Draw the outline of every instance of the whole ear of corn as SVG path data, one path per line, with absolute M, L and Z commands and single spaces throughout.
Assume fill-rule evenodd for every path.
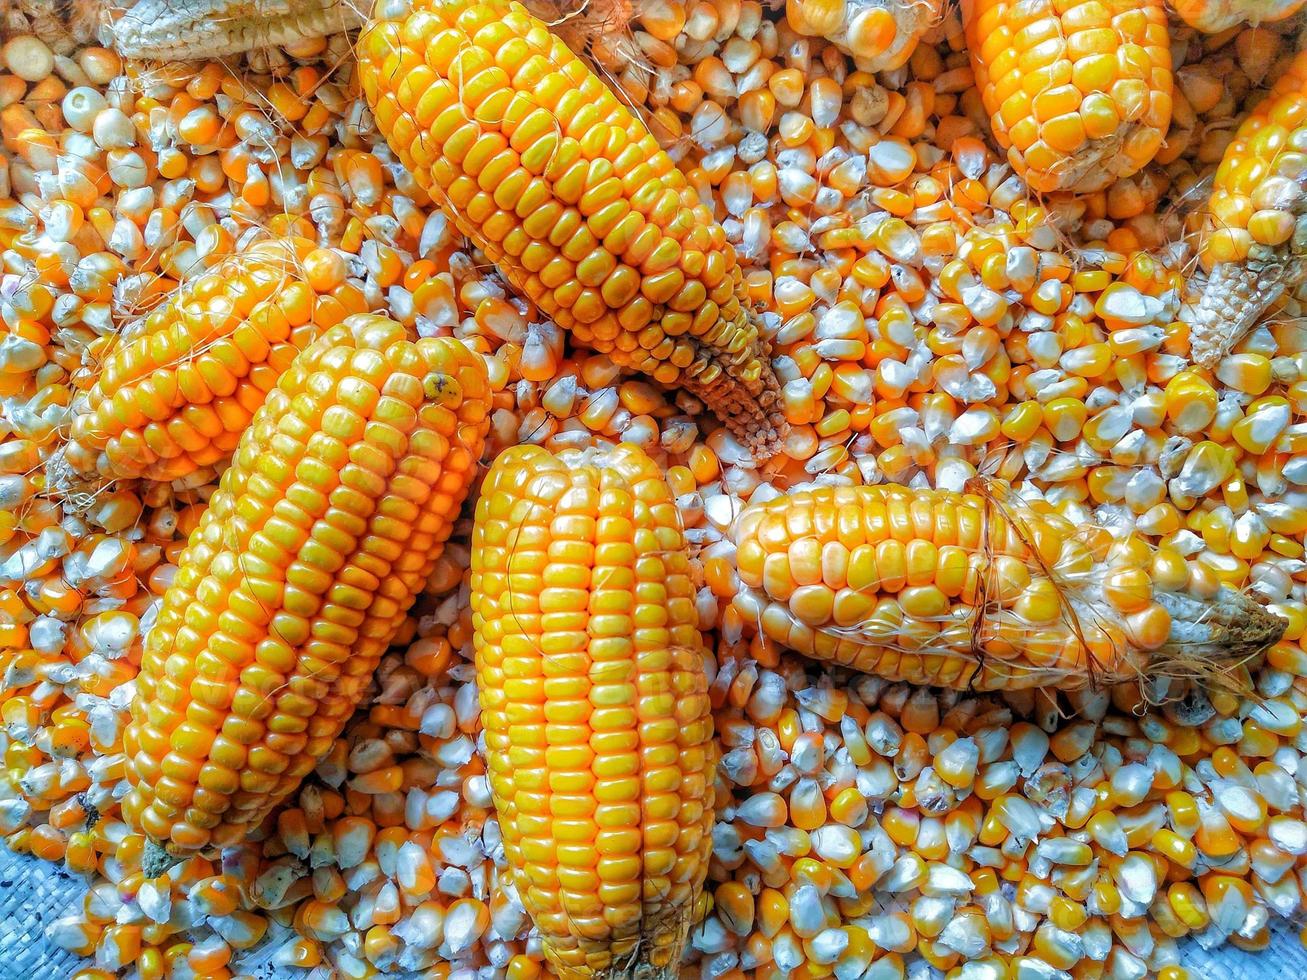
M 401 160 L 517 289 L 584 344 L 610 354 L 617 363 L 697 394 L 758 455 L 777 451 L 785 425 L 766 341 L 746 303 L 740 267 L 724 232 L 646 128 L 567 47 L 519 3 L 502 0 L 418 0 L 382 5 L 358 44 L 361 83 L 381 131 Z
M 860 70 L 873 72 L 891 70 L 906 65 L 922 36 L 940 16 L 941 4 L 936 0 L 786 0 L 786 19 L 796 32 L 803 35 L 824 37 L 852 56 Z
M 1075 0 L 1065 5 L 1048 0 L 963 0 L 962 11 L 974 74 L 997 143 L 1007 151 L 1008 160 L 1034 191 L 1098 191 L 1144 167 L 1158 152 L 1171 120 L 1173 82 L 1166 15 L 1162 0 Z
M 1300 52 L 1267 95 L 1241 123 L 1216 172 L 1202 230 L 1200 256 L 1208 275 L 1195 301 L 1184 317 L 1190 328 L 1191 358 L 1202 367 L 1214 368 L 1271 305 L 1307 276 L 1307 93 L 1307 53 Z
M 1069 689 L 1141 678 L 1144 672 L 1201 678 L 1265 650 L 1282 636 L 1287 624 L 1250 599 L 1202 578 L 1178 553 L 1161 548 L 1154 554 L 1139 541 L 1114 543 L 1109 531 L 1091 526 L 1077 528 L 1050 508 L 983 495 L 887 486 L 800 490 L 743 510 L 733 530 L 741 588 L 734 603 L 743 618 L 773 640 L 810 656 L 908 683 L 985 691 L 1045 687 Z
M 685 543 L 672 493 L 659 470 L 640 449 L 625 444 L 607 452 L 566 452 L 556 457 L 538 446 L 515 446 L 496 459 L 478 501 L 472 546 L 471 603 L 488 772 L 513 880 L 543 939 L 550 964 L 565 978 L 673 977 L 699 900 L 710 851 L 715 771 L 713 727 Z
M 1183 21 L 1193 28 L 1208 33 L 1219 33 L 1243 23 L 1255 25 L 1282 20 L 1294 14 L 1302 7 L 1304 0 L 1170 0 L 1170 6 Z
M 474 476 L 488 426 L 489 387 L 484 360 L 454 339 L 406 340 L 403 326 L 381 316 L 361 315 L 331 328 L 299 356 L 259 410 L 187 548 L 144 647 L 137 693 L 124 741 L 131 790 L 123 802 L 124 817 L 152 840 L 176 853 L 240 842 L 329 750 L 363 694 L 380 657 L 433 568 Z
M 316 247 L 305 238 L 263 240 L 181 287 L 173 299 L 151 312 L 131 335 L 123 338 L 99 367 L 94 384 L 78 402 L 63 459 L 75 472 L 107 478 L 179 479 L 229 457 L 259 406 L 299 351 L 325 329 L 367 309 L 362 291 L 341 279 L 312 284 L 302 269 Z

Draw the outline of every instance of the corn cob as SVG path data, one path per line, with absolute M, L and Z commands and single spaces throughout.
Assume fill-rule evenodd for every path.
M 514 882 L 544 941 L 549 961 L 562 978 L 674 977 L 706 872 L 712 825 L 715 761 L 710 710 L 686 547 L 672 493 L 657 467 L 636 447 L 624 444 L 609 451 L 565 452 L 556 457 L 536 446 L 517 446 L 498 457 L 481 491 L 473 534 L 471 589 L 477 670 L 491 786 Z
M 114 22 L 111 29 L 115 46 L 125 57 L 170 60 L 215 59 L 262 47 L 286 45 L 362 26 L 365 6 L 349 0 L 179 0 L 138 0 Z
M 907 63 L 922 36 L 939 17 L 941 5 L 937 0 L 786 0 L 786 18 L 791 27 L 800 35 L 824 37 L 852 56 L 859 70 L 875 72 L 895 69 Z
M 340 276 L 319 278 L 304 273 L 304 261 L 314 262 L 314 243 L 302 238 L 263 240 L 184 285 L 173 299 L 150 313 L 131 336 L 125 335 L 99 367 L 94 383 L 77 404 L 63 460 L 76 472 L 108 479 L 141 477 L 164 481 L 179 479 L 228 458 L 259 406 L 298 352 L 323 330 L 367 309 L 363 293 Z
M 1158 152 L 1171 120 L 1172 74 L 1166 14 L 1161 0 L 1081 0 L 1064 6 L 1048 0 L 963 0 L 962 10 L 973 71 L 996 140 L 1007 152 L 1008 160 L 1034 191 L 1094 192 L 1143 168 Z
M 179 563 L 179 570 L 145 643 L 132 719 L 123 740 L 131 789 L 122 806 L 125 818 L 157 844 L 177 853 L 240 842 L 327 752 L 366 689 L 373 669 L 435 564 L 472 480 L 488 426 L 489 390 L 484 360 L 454 339 L 407 341 L 403 326 L 380 316 L 360 315 L 330 329 L 299 356 L 259 410 Z
M 1069 689 L 1135 679 L 1170 669 L 1204 675 L 1204 658 L 1245 659 L 1263 651 L 1282 636 L 1286 623 L 1164 548 L 1153 553 L 1137 539 L 1114 543 L 1109 532 L 1095 526 L 1076 527 L 1046 505 L 1001 501 L 994 492 L 968 494 L 877 485 L 801 490 L 743 510 L 733 530 L 740 588 L 734 602 L 738 612 L 771 639 L 813 657 L 908 683 L 985 691 L 1046 687 Z
M 1282 20 L 1293 15 L 1302 7 L 1304 0 L 1170 0 L 1170 6 L 1183 21 L 1193 28 L 1208 33 L 1219 33 L 1241 24 L 1257 25 Z
M 516 1 L 418 0 L 411 4 L 386 5 L 359 40 L 360 79 L 381 131 L 403 162 L 517 289 L 583 344 L 610 354 L 617 363 L 697 394 L 759 456 L 777 451 L 785 424 L 778 407 L 779 389 L 769 361 L 769 347 L 746 303 L 740 267 L 722 229 L 651 134 L 547 27 Z
M 1307 51 L 1299 53 L 1286 72 L 1240 125 L 1217 170 L 1204 222 L 1199 254 L 1208 275 L 1191 308 L 1184 313 L 1190 329 L 1191 358 L 1200 366 L 1214 368 L 1271 305 L 1307 276 L 1303 257 L 1307 247 Z

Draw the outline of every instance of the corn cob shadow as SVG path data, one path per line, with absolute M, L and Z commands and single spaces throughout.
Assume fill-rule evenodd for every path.
M 148 855 L 152 871 L 177 855 L 238 843 L 326 754 L 363 694 L 377 662 L 433 569 L 472 482 L 489 423 L 489 384 L 483 359 L 454 339 L 409 341 L 403 326 L 384 317 L 359 314 L 333 327 L 297 357 L 258 412 L 179 562 L 179 570 L 144 645 L 138 692 L 124 740 L 130 790 L 123 802 L 123 817 L 153 843 Z
M 1287 623 L 1249 598 L 1204 577 L 1175 552 L 1152 552 L 1139 540 L 1114 541 L 1105 529 L 1073 526 L 1049 507 L 1036 507 L 1017 500 L 1004 485 L 977 482 L 972 492 L 917 491 L 891 486 L 804 489 L 742 511 L 733 528 L 738 579 L 735 609 L 770 639 L 815 658 L 908 683 L 981 691 L 1051 688 L 1073 690 L 1164 677 L 1221 687 L 1283 636 Z
M 607 353 L 619 364 L 694 393 L 760 458 L 777 453 L 786 428 L 767 342 L 744 296 L 741 270 L 725 234 L 648 130 L 565 45 L 521 5 L 500 0 L 475 5 L 459 0 L 394 0 L 383 5 L 358 42 L 362 85 L 380 129 L 400 159 L 515 287 L 582 344 Z

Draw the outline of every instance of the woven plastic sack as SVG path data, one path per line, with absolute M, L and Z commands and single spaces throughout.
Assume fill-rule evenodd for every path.
M 52 945 L 45 937 L 45 925 L 80 903 L 84 889 L 84 880 L 38 860 L 13 854 L 0 846 L 0 980 L 64 980 L 87 962 Z M 1228 945 L 1208 952 L 1191 940 L 1182 944 L 1184 965 L 1200 980 L 1304 980 L 1307 976 L 1307 951 L 1299 941 L 1297 928 L 1278 917 L 1271 922 L 1272 947 L 1260 953 L 1248 953 Z M 238 957 L 233 966 L 263 980 L 325 980 L 329 973 L 321 968 L 310 971 L 277 968 L 268 962 L 272 952 L 288 938 L 290 932 L 273 924 L 265 940 L 255 949 Z

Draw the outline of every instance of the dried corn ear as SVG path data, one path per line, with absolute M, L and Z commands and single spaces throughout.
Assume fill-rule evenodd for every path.
M 1063 5 L 1047 0 L 964 0 L 962 10 L 973 70 L 995 138 L 1013 166 L 1033 190 L 1086 192 L 1104 189 L 1115 180 L 1134 174 L 1153 159 L 1164 139 L 1171 119 L 1173 81 L 1166 13 L 1161 0 L 1082 0 Z
M 140 477 L 165 481 L 183 478 L 229 457 L 259 406 L 298 352 L 324 330 L 368 308 L 361 290 L 344 279 L 342 259 L 320 251 L 306 238 L 262 240 L 179 288 L 175 296 L 122 335 L 97 367 L 93 383 L 75 405 L 71 434 L 62 459 L 76 472 L 108 479 Z M 308 276 L 306 265 L 340 266 L 340 275 Z
M 777 452 L 785 426 L 769 351 L 744 292 L 741 268 L 723 230 L 649 131 L 568 48 L 518 2 L 421 1 L 383 6 L 359 43 L 361 81 L 379 127 L 401 160 L 517 289 L 583 344 L 610 354 L 617 363 L 697 394 L 758 456 Z
M 1091 525 L 1076 527 L 1045 503 L 1025 503 L 995 483 L 968 494 L 887 486 L 822 488 L 797 491 L 742 511 L 733 530 L 740 588 L 734 607 L 769 638 L 811 656 L 907 683 L 989 691 L 1038 687 L 1077 688 L 1167 673 L 1199 677 L 1262 652 L 1284 634 L 1285 622 L 1169 549 L 1152 549 L 1133 536 L 1116 539 L 1106 529 Z
M 489 388 L 484 360 L 455 339 L 407 340 L 402 325 L 381 316 L 360 315 L 330 329 L 299 356 L 259 410 L 185 552 L 145 645 L 131 723 L 123 739 L 131 790 L 123 802 L 124 817 L 153 841 L 176 853 L 240 842 L 330 749 L 367 687 L 372 671 L 434 566 L 475 473 L 488 425 Z
M 686 546 L 672 492 L 656 465 L 638 447 L 623 445 L 610 450 L 567 451 L 555 456 L 540 447 L 517 446 L 498 457 L 481 491 L 473 534 L 471 588 L 477 669 L 490 780 L 513 880 L 545 943 L 546 958 L 562 978 L 676 976 L 683 944 L 698 906 L 711 842 L 716 748 Z

